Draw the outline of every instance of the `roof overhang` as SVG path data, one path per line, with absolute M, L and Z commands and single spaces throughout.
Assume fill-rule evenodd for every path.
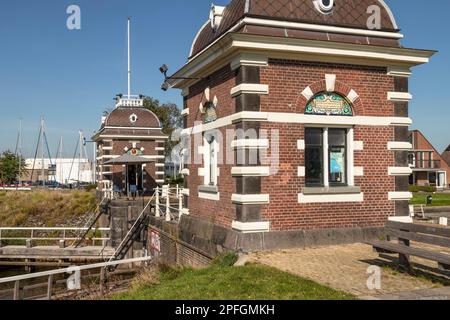
M 121 165 L 142 164 L 146 164 L 156 162 L 155 160 L 144 158 L 145 157 L 135 156 L 134 156 L 126 154 L 116 158 L 108 161 L 103 164 L 106 165 Z
M 403 70 L 406 74 L 411 67 L 427 63 L 437 51 L 355 44 L 326 41 L 299 39 L 238 33 L 231 32 L 224 35 L 192 59 L 171 77 L 176 78 L 203 78 L 227 64 L 240 53 L 244 52 L 264 55 L 271 58 L 284 58 L 306 61 L 312 61 L 388 67 L 397 70 Z M 172 87 L 182 89 L 187 88 L 198 80 L 173 79 L 169 81 Z

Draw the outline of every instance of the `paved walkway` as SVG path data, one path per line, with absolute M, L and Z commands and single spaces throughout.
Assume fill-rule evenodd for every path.
M 444 286 L 441 282 L 433 282 L 430 278 L 422 276 L 414 277 L 407 274 L 398 272 L 385 266 L 396 264 L 392 257 L 386 256 L 386 259 L 381 259 L 378 254 L 373 251 L 372 247 L 362 244 L 352 244 L 303 250 L 303 249 L 282 250 L 269 252 L 253 253 L 248 258 L 248 262 L 255 262 L 271 266 L 290 273 L 303 277 L 339 290 L 353 294 L 361 298 L 383 298 L 407 296 L 414 296 L 418 290 L 423 290 L 424 297 L 428 295 L 430 289 L 439 289 L 439 296 L 448 295 L 448 291 L 440 289 Z M 370 290 L 367 284 L 369 277 L 368 268 L 372 266 L 379 266 L 381 273 L 380 283 L 381 287 L 379 290 Z M 430 270 L 436 270 L 436 265 L 429 264 Z M 435 296 L 436 292 L 432 291 L 429 296 Z M 425 262 L 412 260 L 421 264 Z M 432 275 L 440 279 L 440 275 Z
M 401 292 L 389 294 L 382 295 L 378 296 L 360 297 L 360 299 L 365 300 L 450 300 L 450 287 L 442 287 L 444 288 L 431 289 L 412 291 Z

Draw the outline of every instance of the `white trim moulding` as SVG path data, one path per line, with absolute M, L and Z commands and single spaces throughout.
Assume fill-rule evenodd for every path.
M 258 94 L 265 95 L 269 94 L 269 87 L 268 85 L 260 84 L 241 84 L 231 89 L 231 95 L 233 98 L 242 94 Z
M 266 204 L 270 203 L 270 195 L 266 194 L 255 194 L 245 195 L 237 194 L 233 194 L 232 197 L 232 202 L 236 204 Z
M 355 202 L 364 202 L 364 193 L 359 193 L 357 194 L 339 194 L 335 195 L 331 194 L 315 195 L 310 195 L 298 194 L 298 202 L 302 204 L 319 203 L 332 203 Z
M 388 150 L 399 151 L 409 151 L 413 149 L 413 147 L 411 143 L 407 142 L 388 142 Z
M 353 172 L 354 170 L 354 176 L 356 177 L 360 177 L 364 176 L 364 167 L 354 167 Z
M 270 222 L 257 222 L 245 223 L 237 221 L 233 221 L 232 224 L 232 229 L 239 231 L 243 233 L 254 233 L 269 232 L 270 230 Z
M 268 167 L 259 167 L 256 166 L 252 167 L 233 167 L 231 171 L 232 175 L 232 176 L 253 177 L 258 177 L 269 176 L 270 174 L 270 168 Z
M 198 196 L 201 200 L 202 199 L 214 201 L 220 201 L 220 193 L 212 193 L 198 192 Z
M 298 177 L 305 177 L 306 173 L 306 168 L 303 166 L 299 167 L 298 168 Z
M 267 139 L 240 139 L 232 141 L 231 146 L 234 149 L 265 149 L 269 148 L 269 140 Z
M 389 192 L 388 197 L 389 200 L 392 201 L 408 201 L 412 199 L 413 197 L 413 196 L 411 192 Z
M 364 142 L 362 141 L 354 141 L 354 146 L 353 150 L 356 151 L 363 151 L 364 149 Z
M 412 124 L 412 120 L 407 117 L 384 117 L 362 116 L 349 117 L 339 116 L 334 117 L 310 115 L 291 113 L 279 113 L 253 112 L 245 111 L 221 118 L 214 122 L 206 124 L 202 124 L 182 130 L 182 135 L 192 135 L 224 127 L 243 120 L 264 122 L 283 123 L 292 123 L 310 125 L 327 125 L 331 126 L 335 125 L 350 126 L 358 125 L 377 126 L 389 126 L 393 125 L 398 126 L 409 126 Z
M 297 140 L 297 149 L 300 150 L 305 150 L 305 140 Z
M 232 59 L 231 64 L 231 70 L 235 70 L 242 66 L 257 66 L 261 67 L 268 66 L 268 57 L 263 55 L 248 53 L 242 53 Z
M 389 101 L 400 102 L 407 102 L 411 101 L 413 97 L 412 96 L 410 93 L 400 92 L 388 92 L 388 99 Z
M 413 172 L 413 170 L 409 167 L 389 167 L 388 170 L 388 174 L 391 176 L 410 176 Z

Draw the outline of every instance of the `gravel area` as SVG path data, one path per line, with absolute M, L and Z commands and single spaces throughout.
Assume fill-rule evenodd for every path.
M 384 256 L 380 258 L 379 254 L 373 251 L 372 247 L 364 244 L 353 244 L 318 248 L 283 250 L 277 251 L 256 253 L 249 255 L 248 262 L 254 262 L 268 265 L 293 274 L 303 277 L 339 290 L 353 294 L 359 297 L 376 296 L 402 292 L 440 288 L 444 286 L 443 282 L 434 280 L 433 276 L 412 276 L 388 267 L 389 265 L 396 266 L 396 256 Z M 369 276 L 368 268 L 375 265 L 381 268 L 381 290 L 370 290 L 367 284 Z M 413 258 L 412 262 L 421 264 L 435 272 L 437 266 L 430 262 Z

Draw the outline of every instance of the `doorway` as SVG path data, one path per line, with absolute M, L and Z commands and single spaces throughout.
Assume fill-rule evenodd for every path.
M 129 196 L 135 191 L 136 191 L 140 194 L 142 194 L 143 188 L 143 172 L 142 165 L 127 165 L 126 170 L 127 170 L 126 179 L 126 187 L 128 196 Z
M 438 180 L 437 187 L 441 189 L 445 189 L 447 186 L 447 181 L 446 172 L 439 172 L 438 175 Z

